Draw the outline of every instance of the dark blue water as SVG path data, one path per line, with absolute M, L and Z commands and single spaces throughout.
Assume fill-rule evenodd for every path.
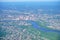
M 49 29 L 48 29 L 38 25 L 35 21 L 27 20 L 28 21 L 24 20 L 20 20 L 23 21 L 25 21 L 31 23 L 32 25 L 32 27 L 36 28 L 38 30 L 45 32 L 55 32 L 60 34 L 60 30 L 55 30 L 51 29 L 53 30 Z M 2 20 L 4 21 L 0 21 L 1 22 L 14 22 L 16 20 Z M 7 26 L 9 25 L 5 25 L 3 26 Z
M 60 34 L 60 31 L 58 30 L 54 30 L 48 29 L 38 25 L 38 24 L 33 21 L 27 21 L 31 23 L 33 27 L 41 31 L 48 32 L 56 32 Z

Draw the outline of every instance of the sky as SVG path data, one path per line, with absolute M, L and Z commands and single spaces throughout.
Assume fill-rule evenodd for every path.
M 60 1 L 60 0 L 0 0 L 0 2 L 21 2 L 30 1 L 34 1 L 32 2 L 37 1 Z

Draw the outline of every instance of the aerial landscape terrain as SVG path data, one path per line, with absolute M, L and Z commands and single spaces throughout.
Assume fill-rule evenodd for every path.
M 60 3 L 59 5 L 60 2 L 0 2 L 0 40 L 60 40 Z

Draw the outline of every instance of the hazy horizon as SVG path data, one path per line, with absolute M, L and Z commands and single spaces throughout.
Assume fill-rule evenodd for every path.
M 60 0 L 0 0 L 0 2 L 60 2 Z

